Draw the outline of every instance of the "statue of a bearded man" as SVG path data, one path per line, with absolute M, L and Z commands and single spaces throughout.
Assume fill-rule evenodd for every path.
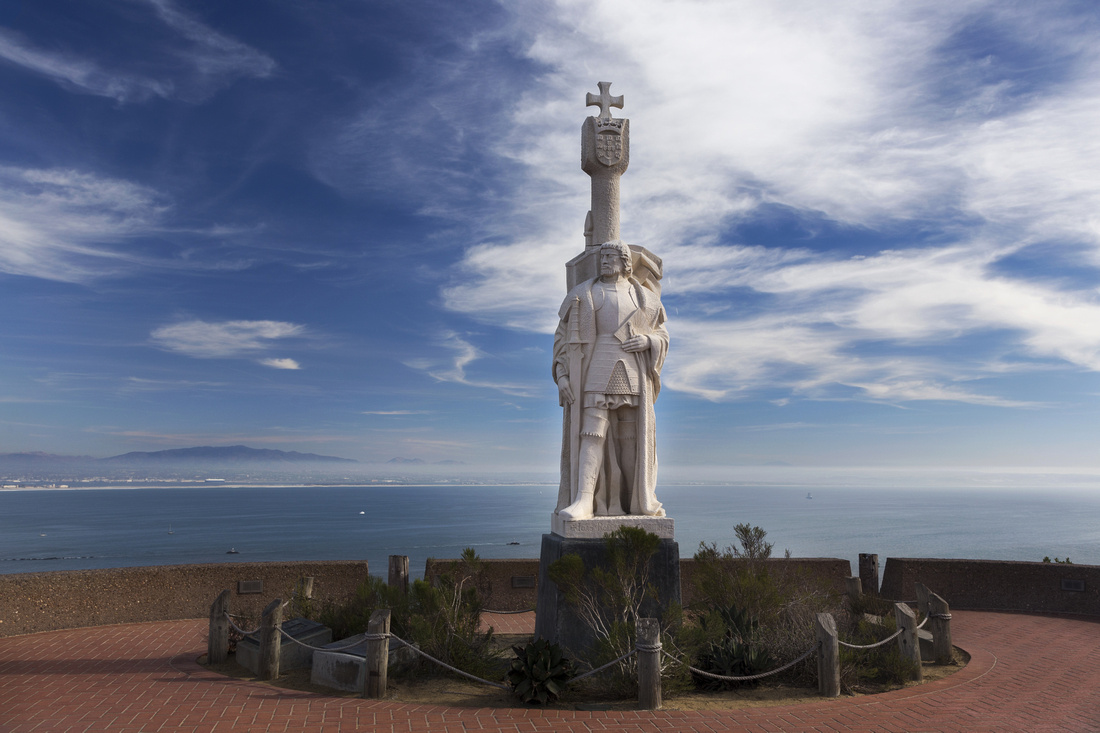
M 559 311 L 560 321 L 555 334 L 553 372 L 564 411 L 562 466 L 557 515 L 565 520 L 629 514 L 662 517 L 666 515 L 655 494 L 657 466 L 653 405 L 660 391 L 660 374 L 669 344 L 666 315 L 658 293 L 633 278 L 633 256 L 629 246 L 616 239 L 600 247 L 600 276 L 580 283 L 569 293 Z

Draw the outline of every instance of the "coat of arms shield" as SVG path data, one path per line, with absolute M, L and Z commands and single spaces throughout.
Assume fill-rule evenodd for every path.
M 621 161 L 623 150 L 622 139 L 621 135 L 616 132 L 610 131 L 600 131 L 595 138 L 595 151 L 597 159 L 605 165 L 610 166 L 616 165 Z

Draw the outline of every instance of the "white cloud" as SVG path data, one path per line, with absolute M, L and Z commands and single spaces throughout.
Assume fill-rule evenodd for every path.
M 173 98 L 194 102 L 201 101 L 220 89 L 243 77 L 268 77 L 277 66 L 270 57 L 242 43 L 219 33 L 179 9 L 170 0 L 146 0 L 161 22 L 176 35 L 173 43 L 165 43 L 154 57 L 160 73 L 153 75 L 120 69 L 107 69 L 93 59 L 55 49 L 56 44 L 36 44 L 19 34 L 0 27 L 0 58 L 55 81 L 63 87 L 83 93 L 112 98 L 122 103 L 147 101 L 150 97 Z M 120 30 L 116 41 L 137 44 L 147 43 L 148 38 L 128 37 Z
M 65 281 L 78 281 L 128 270 L 140 259 L 125 248 L 122 242 L 157 231 L 168 206 L 164 198 L 152 189 L 131 182 L 65 169 L 26 169 L 0 166 L 0 272 Z
M 300 370 L 301 368 L 300 364 L 296 361 L 289 358 L 267 358 L 267 359 L 258 360 L 260 364 L 277 369 L 286 370 Z
M 564 289 L 562 264 L 579 251 L 589 180 L 576 166 L 582 94 L 611 79 L 613 94 L 624 94 L 632 131 L 632 162 L 622 182 L 622 234 L 666 259 L 666 290 L 682 311 L 669 322 L 673 340 L 666 377 L 669 387 L 717 400 L 777 390 L 804 396 L 890 401 L 943 400 L 1017 407 L 1023 402 L 990 394 L 977 380 L 1011 370 L 1065 365 L 1100 372 L 1100 291 L 1038 280 L 1028 272 L 996 267 L 1007 256 L 1042 242 L 1067 263 L 1100 266 L 1100 145 L 1094 131 L 1100 108 L 1100 48 L 1095 43 L 1096 19 L 1059 15 L 1064 7 L 1006 7 L 986 1 L 845 3 L 767 2 L 672 4 L 646 0 L 560 1 L 552 11 L 522 9 L 516 26 L 532 28 L 527 54 L 549 69 L 514 107 L 512 132 L 496 149 L 527 171 L 491 239 L 468 250 L 443 295 L 447 307 L 496 324 L 548 333 Z M 797 243 L 781 248 L 723 242 L 723 233 L 767 203 L 815 218 L 896 237 L 898 249 L 849 260 L 817 254 Z M 969 59 L 956 37 L 972 24 L 983 27 L 1015 52 L 1049 64 L 1045 79 L 993 53 Z M 768 316 L 743 315 L 719 302 L 735 289 L 769 295 Z M 951 346 L 976 335 L 997 343 L 980 357 Z M 944 244 L 928 245 L 928 230 Z
M 151 333 L 152 342 L 163 349 L 198 358 L 230 358 L 250 355 L 268 348 L 277 340 L 305 335 L 306 327 L 296 324 L 277 321 L 239 321 L 205 322 L 198 319 L 160 327 Z M 296 368 L 287 364 L 295 363 L 288 359 L 268 359 L 261 363 L 278 368 Z
M 453 353 L 449 359 L 435 359 L 425 358 L 405 360 L 404 364 L 409 367 L 426 373 L 437 381 L 456 383 L 474 387 L 493 389 L 510 395 L 528 397 L 536 393 L 536 389 L 530 385 L 471 378 L 467 373 L 467 368 L 475 361 L 486 355 L 465 338 L 454 332 L 446 332 L 439 338 L 439 345 Z
M 429 414 L 425 411 L 411 410 L 391 410 L 387 411 L 361 411 L 361 414 L 368 415 L 391 416 L 401 416 L 412 415 Z

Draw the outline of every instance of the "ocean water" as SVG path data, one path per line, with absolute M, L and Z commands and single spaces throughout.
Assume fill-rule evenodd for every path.
M 0 491 L 0 573 L 193 563 L 308 560 L 367 560 L 373 574 L 385 575 L 390 554 L 409 555 L 412 575 L 422 577 L 426 558 L 454 558 L 471 546 L 484 558 L 538 558 L 542 533 L 548 532 L 557 486 L 388 486 L 107 489 Z M 681 555 L 689 558 L 703 541 L 723 548 L 733 542 L 733 525 L 743 522 L 764 527 L 778 557 L 788 548 L 794 556 L 848 558 L 855 573 L 860 552 L 899 557 L 931 557 L 1039 561 L 1045 556 L 1070 557 L 1075 563 L 1100 564 L 1100 492 L 1079 490 L 960 488 L 909 489 L 833 486 L 667 485 L 657 493 L 675 523 Z

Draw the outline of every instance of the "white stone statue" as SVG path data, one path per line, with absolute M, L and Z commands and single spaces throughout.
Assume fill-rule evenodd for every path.
M 553 372 L 564 411 L 561 484 L 556 515 L 563 520 L 589 519 L 595 516 L 640 515 L 664 518 L 665 513 L 655 494 L 657 467 L 654 404 L 660 390 L 660 374 L 669 344 L 665 313 L 656 284 L 634 276 L 636 260 L 649 254 L 640 248 L 638 253 L 617 239 L 599 247 L 599 276 L 579 283 L 569 293 L 559 311 L 560 321 L 555 334 Z M 658 269 L 653 262 L 641 263 Z

